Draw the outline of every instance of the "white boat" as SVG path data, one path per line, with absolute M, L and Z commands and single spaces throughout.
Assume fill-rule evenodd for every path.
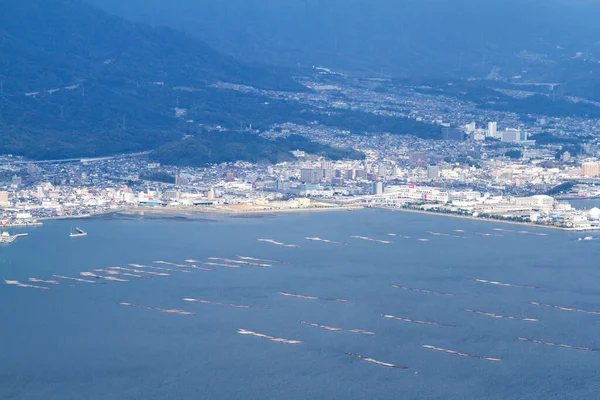
M 585 237 L 582 239 L 583 238 L 579 238 L 579 241 L 589 241 L 594 240 L 594 238 L 590 236 L 587 236 Z

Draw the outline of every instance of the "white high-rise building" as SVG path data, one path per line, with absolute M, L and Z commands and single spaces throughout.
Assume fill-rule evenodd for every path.
M 380 181 L 375 181 L 377 182 L 373 182 L 372 189 L 372 194 L 374 195 L 378 195 L 383 194 L 383 183 Z
M 488 122 L 488 126 L 487 133 L 486 137 L 493 138 L 497 138 L 497 122 Z
M 8 192 L 6 191 L 0 191 L 0 206 L 8 206 L 10 205 L 9 200 Z

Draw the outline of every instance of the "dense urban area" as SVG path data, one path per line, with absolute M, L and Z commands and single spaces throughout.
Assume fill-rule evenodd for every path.
M 347 130 L 338 124 L 286 122 L 274 124 L 268 130 L 244 126 L 239 132 L 268 140 L 299 135 L 331 147 L 348 149 L 365 156 L 334 160 L 295 149 L 289 160 L 281 163 L 239 161 L 195 167 L 172 166 L 159 163 L 147 152 L 96 158 L 43 161 L 31 161 L 10 155 L 0 157 L 0 217 L 4 227 L 41 224 L 44 219 L 84 217 L 113 212 L 143 213 L 150 212 L 178 213 L 205 212 L 227 213 L 349 209 L 360 207 L 377 207 L 409 211 L 442 213 L 471 218 L 485 218 L 579 230 L 600 228 L 600 209 L 577 210 L 564 200 L 571 198 L 591 198 L 600 196 L 600 169 L 598 140 L 593 138 L 600 125 L 600 120 L 586 117 L 559 117 L 503 111 L 423 87 L 377 79 L 351 78 L 324 68 L 315 68 L 315 75 L 296 79 L 312 90 L 301 93 L 260 90 L 248 86 L 220 83 L 214 86 L 224 91 L 249 92 L 322 110 L 334 110 L 355 115 L 394 117 L 440 133 L 438 137 L 430 137 L 422 132 L 396 132 L 362 127 L 349 121 Z M 503 94 L 518 99 L 541 94 L 551 99 L 554 85 L 534 91 L 506 89 Z M 186 120 L 186 108 L 174 109 L 175 116 L 191 126 L 200 125 L 198 121 Z M 203 125 L 203 132 L 221 132 L 223 127 Z M 326 111 L 333 119 L 336 111 Z

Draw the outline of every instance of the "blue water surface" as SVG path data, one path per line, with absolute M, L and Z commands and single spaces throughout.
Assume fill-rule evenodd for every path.
M 593 399 L 599 391 L 600 352 L 518 341 L 519 337 L 588 348 L 600 347 L 600 315 L 532 305 L 530 301 L 600 312 L 600 241 L 579 241 L 580 234 L 530 227 L 379 210 L 268 215 L 252 218 L 213 216 L 183 220 L 168 218 L 99 218 L 75 222 L 90 235 L 84 238 L 68 238 L 74 221 L 51 221 L 14 243 L 0 247 L 0 278 L 28 283 L 28 278 L 57 279 L 61 285 L 41 284 L 49 291 L 0 284 L 0 399 L 36 400 L 63 399 L 384 399 Z M 134 263 L 169 268 L 169 276 L 123 277 L 129 282 L 82 283 L 53 278 L 53 274 L 82 278 L 80 272 Z M 211 267 L 215 270 L 182 272 L 180 267 L 152 263 L 160 260 L 184 264 L 186 259 L 209 261 L 209 257 L 236 259 L 240 255 L 279 261 L 266 268 L 243 265 L 239 268 Z M 274 337 L 303 341 L 295 346 L 237 333 L 242 328 Z M 183 315 L 123 306 L 121 302 L 151 307 L 192 311 L 195 315 Z M 406 370 L 385 367 L 349 356 L 348 351 L 391 364 L 407 366 Z M 433 351 L 424 344 L 477 356 L 502 359 L 498 362 Z M 219 305 L 184 302 L 186 297 L 255 307 L 242 309 Z M 534 322 L 497 318 L 466 312 L 465 309 L 540 321 Z M 281 296 L 279 292 L 348 300 L 337 302 Z M 426 325 L 383 318 L 387 315 L 453 326 Z M 491 285 L 475 279 L 538 287 L 532 288 Z M 329 331 L 300 323 L 304 321 L 339 328 L 343 331 Z M 300 247 L 284 247 L 258 241 L 261 237 Z M 392 288 L 392 285 L 451 294 L 444 295 Z M 321 237 L 341 244 L 308 241 L 304 237 Z M 389 244 L 352 238 L 352 235 L 393 242 Z M 353 329 L 372 331 L 374 335 L 347 332 Z

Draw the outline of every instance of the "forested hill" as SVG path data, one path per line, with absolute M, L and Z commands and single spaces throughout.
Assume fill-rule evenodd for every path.
M 236 82 L 269 89 L 300 90 L 301 86 L 294 82 L 290 77 L 276 74 L 261 68 L 251 67 L 221 54 L 201 41 L 169 28 L 156 28 L 131 22 L 108 14 L 81 0 L 0 0 L 0 49 L 2 53 L 0 60 L 0 77 L 4 82 L 6 93 L 19 89 L 34 91 L 39 89 L 72 84 L 74 80 L 113 79 L 120 83 L 152 81 L 167 81 L 173 84 L 193 86 L 218 81 Z
M 220 53 L 198 40 L 168 28 L 155 28 L 114 17 L 80 0 L 0 0 L 0 154 L 10 153 L 38 159 L 100 155 L 152 149 L 181 137 L 182 122 L 174 117 L 178 94 L 172 89 L 177 86 L 197 88 L 204 93 L 198 108 L 212 99 L 209 85 L 217 81 L 234 82 L 269 89 L 298 91 L 305 89 L 290 77 L 265 69 L 248 66 Z M 227 99 L 210 105 L 215 115 L 244 114 L 246 110 L 237 103 Z

